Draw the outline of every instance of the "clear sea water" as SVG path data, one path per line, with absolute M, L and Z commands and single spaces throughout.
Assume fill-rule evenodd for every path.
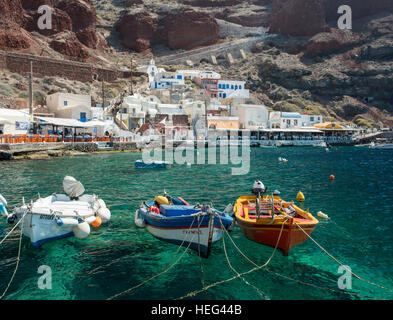
M 260 178 L 270 190 L 279 189 L 284 200 L 294 200 L 299 189 L 304 193 L 306 200 L 303 206 L 315 214 L 320 210 L 329 215 L 330 219 L 320 222 L 312 236 L 332 254 L 360 276 L 393 290 L 393 151 L 351 147 L 342 147 L 329 153 L 320 148 L 251 149 L 251 169 L 249 175 L 232 177 L 230 168 L 234 165 L 175 165 L 163 170 L 142 170 L 134 168 L 134 161 L 142 156 L 138 153 L 117 153 L 93 154 L 38 161 L 0 162 L 0 192 L 8 200 L 10 208 L 20 204 L 22 199 L 36 199 L 38 191 L 43 197 L 62 190 L 62 180 L 65 175 L 72 175 L 83 183 L 87 193 L 95 193 L 105 200 L 113 215 L 109 223 L 93 230 L 87 239 L 68 238 L 44 244 L 40 249 L 34 249 L 27 238 L 23 238 L 20 266 L 5 299 L 105 299 L 136 285 L 158 272 L 166 265 L 177 250 L 177 246 L 157 240 L 144 230 L 134 225 L 134 214 L 141 201 L 148 200 L 165 190 L 173 196 L 180 196 L 192 203 L 212 202 L 216 208 L 222 209 L 238 197 L 249 193 L 255 178 Z M 278 251 L 266 270 L 262 269 L 245 276 L 212 288 L 197 295 L 192 299 L 393 299 L 393 294 L 353 278 L 351 290 L 340 290 L 337 285 L 339 276 L 338 265 L 309 240 L 293 249 L 288 258 Z M 222 241 L 214 245 L 210 259 L 202 259 L 203 275 L 197 253 L 188 250 L 180 262 L 170 271 L 133 291 L 123 295 L 118 299 L 174 299 L 201 288 L 203 278 L 206 284 L 226 279 L 235 275 L 226 262 Z M 19 230 L 0 247 L 0 295 L 5 288 L 15 267 L 19 236 Z M 243 252 L 258 264 L 263 264 L 270 256 L 273 249 L 247 240 L 237 226 L 231 235 Z M 241 273 L 254 267 L 238 254 L 235 248 L 227 241 L 228 256 L 234 268 Z M 37 271 L 40 265 L 50 266 L 52 271 L 52 290 L 40 290 L 36 284 L 41 275 Z M 0 240 L 12 228 L 2 220 L 0 224 Z M 288 158 L 288 163 L 279 163 L 278 157 Z M 337 178 L 333 181 L 328 180 L 331 173 Z

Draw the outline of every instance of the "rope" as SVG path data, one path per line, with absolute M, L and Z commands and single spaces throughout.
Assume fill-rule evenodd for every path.
M 202 289 L 191 292 L 186 295 L 176 299 L 176 300 L 180 300 L 185 298 L 194 296 L 213 287 L 217 286 L 224 283 L 229 282 L 236 279 L 240 277 L 251 273 L 257 270 L 261 269 L 265 267 L 269 264 L 273 257 L 277 249 L 282 233 L 286 220 L 285 220 L 282 225 L 280 231 L 279 236 L 271 256 L 269 258 L 264 264 L 260 266 L 256 266 L 255 268 L 251 269 L 248 271 L 238 274 L 237 275 L 232 277 L 225 280 L 219 281 L 204 287 Z M 223 226 L 220 218 L 219 217 L 221 225 Z
M 370 284 L 388 291 L 393 292 L 393 290 L 387 288 L 383 286 L 372 282 L 366 279 L 361 278 L 361 277 L 354 273 L 350 270 L 338 260 L 333 256 L 316 241 L 301 227 L 298 223 L 294 222 L 299 228 L 302 232 L 306 234 L 306 236 L 312 240 L 316 245 L 332 259 L 341 266 L 349 272 L 355 277 L 360 280 Z
M 184 251 L 178 259 L 172 265 L 168 267 L 168 266 L 178 253 L 183 245 L 187 237 L 187 234 L 185 237 L 175 253 L 170 260 L 164 267 L 160 272 L 143 281 L 137 285 L 122 292 L 108 298 L 107 299 L 107 300 L 111 300 L 120 296 L 126 293 L 132 292 L 134 290 L 140 287 L 149 282 L 155 278 L 167 272 L 175 266 L 181 259 L 188 250 L 195 236 L 195 233 Z M 190 230 L 195 220 L 196 216 L 194 216 L 194 218 L 188 230 Z M 198 225 L 198 229 L 199 227 L 201 225 Z
M 230 262 L 229 257 L 226 250 L 225 237 L 223 236 L 222 238 L 223 242 L 224 254 L 225 252 L 226 259 L 230 268 L 242 279 L 244 283 L 254 288 L 262 298 L 265 298 L 266 295 L 262 292 L 261 291 L 260 289 L 253 285 L 248 282 L 245 278 L 240 275 L 238 271 L 234 268 Z M 223 229 L 223 227 L 220 228 Z
M 23 223 L 22 223 L 19 240 L 18 252 L 17 261 L 14 271 L 8 284 L 5 290 L 1 296 L 0 297 L 0 301 L 5 296 L 11 284 L 12 283 L 16 273 L 17 272 L 20 260 L 21 247 L 23 231 Z M 26 212 L 19 221 L 18 223 L 23 220 L 26 214 Z M 17 225 L 16 223 L 15 228 Z
M 0 241 L 0 246 L 8 237 L 16 228 L 21 222 L 25 215 L 26 215 L 26 211 L 25 213 L 22 217 L 14 226 L 6 236 Z

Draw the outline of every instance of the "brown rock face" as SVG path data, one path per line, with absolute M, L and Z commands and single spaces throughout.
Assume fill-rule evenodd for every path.
M 288 0 L 283 2 L 278 0 L 275 0 L 273 4 L 273 10 L 270 25 L 270 33 L 278 33 L 289 36 L 312 36 L 321 32 L 327 31 L 325 16 L 325 12 L 321 0 Z
M 163 36 L 166 41 L 169 48 L 174 49 L 191 49 L 199 46 L 210 45 L 218 42 L 219 38 L 219 28 L 217 23 L 211 15 L 204 12 L 200 12 L 189 9 L 185 9 L 174 15 L 169 15 L 164 19 L 162 23 L 164 27 Z
M 34 43 L 34 40 L 28 32 L 21 28 L 15 23 L 11 21 L 2 21 L 0 24 L 0 48 L 8 50 L 18 50 L 30 48 L 31 44 Z
M 150 49 L 151 45 L 151 41 L 157 38 L 157 30 L 158 20 L 152 16 L 149 12 L 145 11 L 140 11 L 136 13 L 128 13 L 122 16 L 120 20 L 117 25 L 117 29 L 119 30 L 122 40 L 123 45 L 138 52 L 141 52 Z
M 54 0 L 21 0 L 22 7 L 27 10 L 32 10 L 36 11 L 39 7 L 43 5 L 47 5 L 51 7 L 54 7 Z
M 89 57 L 89 54 L 85 48 L 81 44 L 73 33 L 65 33 L 60 35 L 49 44 L 54 50 L 63 54 L 69 57 L 74 57 L 78 58 L 83 61 Z
M 306 50 L 306 55 L 311 56 L 324 54 L 333 52 L 339 50 L 346 49 L 350 46 L 354 45 L 359 44 L 360 40 L 359 35 L 355 34 L 349 30 L 345 30 L 331 29 L 330 32 L 322 33 L 316 35 L 310 39 L 307 45 Z
M 96 26 L 97 18 L 95 9 L 90 0 L 61 0 L 56 6 L 57 8 L 66 12 L 70 17 L 72 21 L 73 27 L 73 31 L 77 31 L 94 26 Z
M 353 19 L 357 19 L 376 14 L 382 12 L 393 12 L 393 0 L 348 0 L 344 1 L 340 0 L 322 0 L 326 13 L 326 19 L 329 21 L 336 20 L 339 18 L 340 14 L 337 13 L 339 6 L 344 5 L 349 5 L 352 9 Z
M 0 20 L 3 21 L 7 20 L 8 21 L 12 21 L 19 25 L 23 24 L 23 14 L 24 14 L 22 6 L 20 0 L 0 0 Z
M 57 9 L 53 9 L 52 14 L 52 29 L 45 29 L 41 30 L 38 26 L 38 21 L 41 15 L 36 11 L 30 11 L 26 12 L 25 16 L 24 27 L 28 32 L 36 31 L 44 35 L 48 36 L 56 34 L 67 30 L 72 31 L 72 22 L 68 14 L 61 10 Z

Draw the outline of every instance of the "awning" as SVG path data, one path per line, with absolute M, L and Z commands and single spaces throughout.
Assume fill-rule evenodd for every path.
M 60 118 L 40 117 L 37 117 L 39 120 L 45 124 L 47 124 L 64 127 L 84 128 L 88 128 L 105 126 L 105 123 L 101 121 L 95 120 L 90 121 L 86 122 L 82 122 L 78 120 L 74 119 Z

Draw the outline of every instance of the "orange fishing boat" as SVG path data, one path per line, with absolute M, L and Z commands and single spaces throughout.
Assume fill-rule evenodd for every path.
M 234 206 L 236 220 L 240 228 L 247 238 L 253 241 L 266 245 L 274 247 L 277 245 L 277 248 L 283 251 L 285 255 L 289 255 L 289 250 L 293 247 L 304 242 L 308 237 L 305 233 L 310 235 L 319 221 L 308 212 L 301 209 L 292 202 L 286 202 L 279 197 L 279 192 L 275 191 L 270 195 L 263 195 L 267 190 L 260 181 L 255 182 L 252 192 L 256 195 L 244 196 L 238 198 Z

